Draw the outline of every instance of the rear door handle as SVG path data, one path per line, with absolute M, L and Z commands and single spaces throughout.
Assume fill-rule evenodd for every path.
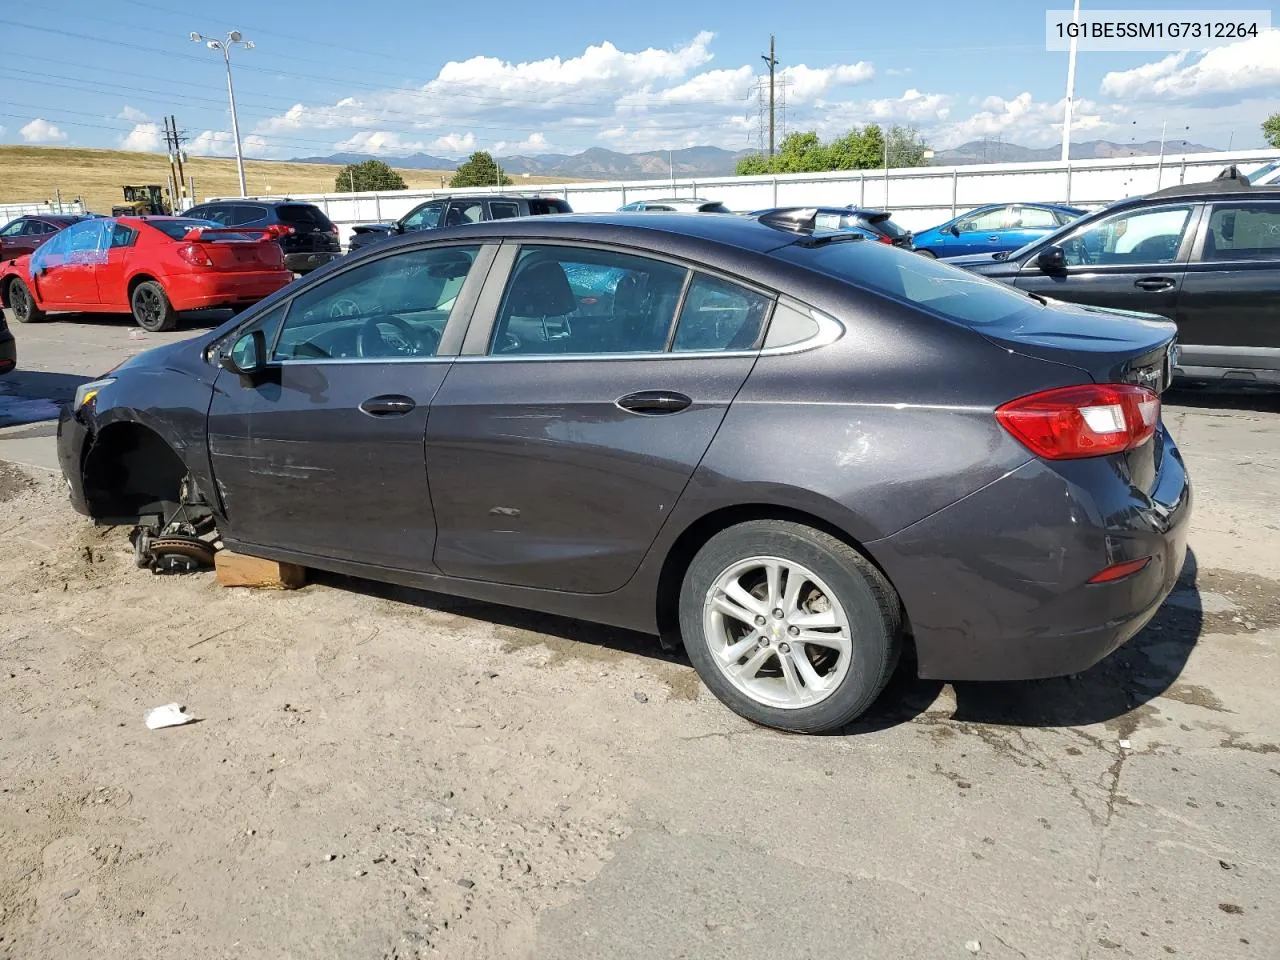
M 639 415 L 654 416 L 678 412 L 692 405 L 692 399 L 684 394 L 672 391 L 652 390 L 637 392 L 623 396 L 616 401 L 616 405 L 622 409 Z
M 401 395 L 381 395 L 369 399 L 358 405 L 361 412 L 374 417 L 387 417 L 404 415 L 412 411 L 416 405 L 412 398 Z
M 1156 292 L 1168 290 L 1174 287 L 1175 283 L 1173 279 L 1165 277 L 1147 277 L 1136 280 L 1134 284 L 1137 288 L 1147 291 Z

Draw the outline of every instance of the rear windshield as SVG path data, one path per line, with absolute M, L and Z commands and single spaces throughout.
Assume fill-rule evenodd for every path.
M 845 242 L 813 247 L 791 244 L 774 252 L 774 256 L 971 327 L 1006 325 L 1021 315 L 1041 308 L 1040 304 L 1026 294 L 1006 285 L 936 260 L 881 244 Z
M 860 214 L 859 218 L 874 231 L 891 238 L 906 236 L 910 232 L 891 220 L 891 213 Z
M 298 226 L 318 227 L 327 230 L 332 224 L 325 214 L 316 206 L 308 204 L 291 204 L 289 205 L 281 205 L 276 208 L 277 215 L 280 221 L 287 224 Z
M 564 200 L 552 198 L 535 198 L 529 200 L 530 215 L 543 215 L 561 213 L 573 213 L 570 205 Z
M 160 231 L 173 240 L 182 240 L 191 229 L 199 227 L 213 229 L 223 229 L 221 224 L 213 221 L 190 218 L 167 220 L 145 220 L 146 225 Z M 261 237 L 260 233 L 220 233 L 205 238 L 206 242 L 211 241 L 254 241 Z
M 731 212 L 723 203 L 716 201 L 703 204 L 698 207 L 699 212 L 710 213 L 727 213 Z

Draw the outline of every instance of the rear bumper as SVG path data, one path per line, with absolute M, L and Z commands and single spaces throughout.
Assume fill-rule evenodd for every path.
M 285 268 L 294 273 L 305 273 L 318 268 L 341 256 L 340 251 L 325 251 L 323 252 L 298 252 L 285 254 Z
M 6 329 L 0 329 L 0 375 L 6 374 L 12 371 L 17 365 L 17 353 L 15 340 L 11 332 Z
M 195 273 L 173 276 L 166 279 L 165 291 L 176 310 L 183 311 L 255 303 L 285 286 L 293 279 L 291 271 L 283 270 L 217 273 Z
M 1192 499 L 1189 479 L 1175 445 L 1162 428 L 1153 442 L 1163 445 L 1159 472 L 1150 496 L 1118 476 L 1112 457 L 1048 464 L 1035 459 L 977 492 L 893 536 L 867 545 L 900 593 L 913 632 L 921 677 L 949 680 L 1020 680 L 1064 675 L 1086 670 L 1132 637 L 1151 619 L 1175 584 L 1184 562 Z M 1112 583 L 1089 584 L 1088 579 L 1110 564 L 1150 556 L 1146 568 Z

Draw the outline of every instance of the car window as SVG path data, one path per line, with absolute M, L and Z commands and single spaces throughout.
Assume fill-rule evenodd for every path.
M 1053 212 L 1045 209 L 1032 207 L 1020 207 L 1015 209 L 1012 226 L 1016 228 L 1031 229 L 1049 229 L 1057 227 L 1059 223 Z
M 231 226 L 234 207 L 231 205 L 211 205 L 206 207 L 200 219 L 208 220 L 220 226 Z
M 1175 260 L 1188 221 L 1191 207 L 1185 206 L 1133 210 L 1104 219 L 1072 235 L 1061 244 L 1067 266 L 1170 263 Z
M 908 253 L 884 244 L 845 242 L 807 248 L 793 243 L 774 252 L 773 256 L 923 309 L 967 326 L 1004 325 L 1043 307 L 1034 299 L 1012 287 L 936 260 Z
M 491 201 L 489 205 L 491 219 L 501 219 L 518 217 L 520 215 L 519 204 L 511 201 Z
M 1280 173 L 1280 161 L 1276 161 L 1264 165 L 1250 174 L 1247 178 L 1251 184 L 1262 184 L 1268 181 L 1273 174 Z
M 407 230 L 435 229 L 439 225 L 440 218 L 445 206 L 445 202 L 435 202 L 426 204 L 409 214 L 403 221 L 403 227 Z
M 691 282 L 681 311 L 672 348 L 674 352 L 746 350 L 756 346 L 772 299 L 733 283 L 699 274 Z
M 446 226 L 453 226 L 483 221 L 484 217 L 483 203 L 479 201 L 466 202 L 460 201 L 455 201 L 450 203 L 446 216 Z
M 20 219 L 11 222 L 0 231 L 0 236 L 10 237 L 19 235 L 23 232 L 26 221 Z
M 22 229 L 22 235 L 27 236 L 43 235 L 46 231 L 44 222 L 35 220 L 31 220 L 26 222 Z
M 1201 256 L 1203 261 L 1246 260 L 1280 260 L 1280 203 L 1241 203 L 1226 205 L 1215 205 L 1211 214 Z
M 328 230 L 333 224 L 320 208 L 312 204 L 295 203 L 293 204 L 283 204 L 276 207 L 276 215 L 280 222 L 297 227 Z
M 530 213 L 532 215 L 544 215 L 562 213 L 571 213 L 572 209 L 568 202 L 562 199 L 554 198 L 535 198 L 528 201 Z M 625 209 L 634 209 L 634 205 L 629 205 Z
M 729 209 L 723 203 L 716 201 L 701 204 L 698 208 L 698 212 L 711 213 L 730 213 Z
M 1064 226 L 1079 218 L 1080 213 L 1072 213 L 1056 209 L 1053 213 L 1057 225 Z
M 199 227 L 218 229 L 224 225 L 210 219 L 198 219 L 190 217 L 168 220 L 145 220 L 146 225 L 161 232 L 174 241 L 181 240 L 191 229 Z M 226 239 L 257 239 L 247 234 L 240 237 L 233 235 Z
M 259 205 L 235 205 L 232 209 L 229 225 L 236 226 L 259 223 L 265 220 L 268 212 L 266 207 Z
M 120 248 L 132 246 L 138 235 L 138 231 L 124 225 L 118 223 L 113 226 L 110 241 L 110 248 Z
M 670 206 L 655 204 L 645 203 L 642 208 L 644 211 L 665 212 L 674 212 L 674 208 Z
M 490 345 L 490 354 L 527 356 L 565 354 L 661 353 L 665 350 L 687 271 L 672 264 L 614 251 L 536 245 L 523 247 L 514 267 L 498 315 Z
M 294 296 L 274 349 L 275 360 L 421 357 L 434 355 L 458 294 L 480 248 L 476 246 L 452 246 L 423 250 L 408 250 L 372 260 L 332 276 Z
M 1010 219 L 1012 209 L 1008 207 L 999 207 L 962 220 L 958 225 L 961 232 L 989 232 L 1005 229 Z
M 207 219 L 207 209 L 202 206 L 198 206 L 186 211 L 182 216 L 192 219 Z

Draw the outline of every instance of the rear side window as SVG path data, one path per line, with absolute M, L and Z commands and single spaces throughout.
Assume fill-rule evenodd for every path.
M 230 225 L 236 226 L 253 224 L 263 222 L 267 216 L 267 208 L 260 205 L 234 205 L 230 221 Z
M 1021 315 L 1042 307 L 1024 293 L 1006 285 L 935 260 L 899 250 L 888 245 L 864 242 L 844 242 L 809 248 L 793 244 L 775 252 L 774 256 L 971 327 L 1006 324 Z
M 310 204 L 285 204 L 276 207 L 276 214 L 280 221 L 289 225 L 325 229 L 332 227 L 331 220 L 317 207 Z
M 27 236 L 36 235 L 42 235 L 47 232 L 52 231 L 46 231 L 45 224 L 40 221 L 32 220 L 26 222 L 22 230 L 22 234 Z
M 1280 204 L 1255 203 L 1215 205 L 1211 215 L 1201 257 L 1205 261 L 1246 260 L 1280 260 Z
M 118 223 L 113 226 L 110 241 L 110 248 L 119 248 L 132 246 L 136 239 L 138 234 L 136 230 Z
M 757 343 L 772 299 L 733 283 L 702 275 L 696 275 L 690 284 L 680 316 L 672 349 L 677 352 L 750 350 Z
M 228 226 L 232 224 L 232 220 L 234 207 L 230 205 L 211 205 L 204 208 L 200 218 L 214 223 L 219 226 Z M 192 218 L 195 218 L 193 213 Z
M 518 217 L 520 214 L 518 203 L 511 201 L 491 201 L 489 205 L 491 219 L 495 220 Z
M 531 215 L 542 215 L 573 212 L 570 206 L 565 200 L 551 198 L 535 198 L 528 201 Z
M 1012 226 L 1016 228 L 1033 229 L 1048 229 L 1057 227 L 1059 223 L 1051 211 L 1039 208 L 1028 207 L 1016 208 Z

